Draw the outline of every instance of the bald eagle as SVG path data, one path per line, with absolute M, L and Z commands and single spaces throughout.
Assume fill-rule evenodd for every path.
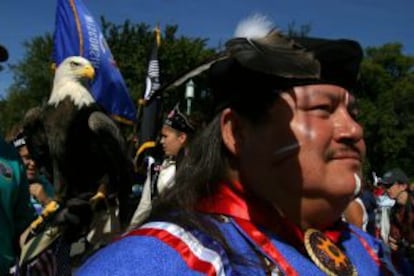
M 46 167 L 52 177 L 56 192 L 56 200 L 64 206 L 70 200 L 74 198 L 88 199 L 99 190 L 108 195 L 117 195 L 119 204 L 121 221 L 126 223 L 127 205 L 126 200 L 131 190 L 132 172 L 132 162 L 127 154 L 124 140 L 119 129 L 112 119 L 107 115 L 95 101 L 90 92 L 89 85 L 95 74 L 94 68 L 87 59 L 77 56 L 73 56 L 65 59 L 56 69 L 53 86 L 48 102 L 44 107 L 27 118 L 24 124 L 24 131 L 27 137 L 29 149 L 35 159 Z M 82 209 L 83 224 L 90 221 L 86 211 Z

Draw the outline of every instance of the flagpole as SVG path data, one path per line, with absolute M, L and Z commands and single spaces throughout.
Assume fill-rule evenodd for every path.
M 159 73 L 158 50 L 161 40 L 159 24 L 154 30 L 154 46 L 151 52 L 146 80 L 146 85 L 144 94 L 139 103 L 140 116 L 139 127 L 139 145 L 135 155 L 135 159 L 138 159 L 138 155 L 148 148 L 148 145 L 155 145 L 155 140 L 157 135 L 160 111 L 161 111 L 161 95 L 157 95 L 156 91 L 160 88 Z

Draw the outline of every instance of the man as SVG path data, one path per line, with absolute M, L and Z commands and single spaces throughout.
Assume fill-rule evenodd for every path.
M 22 159 L 24 165 L 26 170 L 26 176 L 29 182 L 29 191 L 31 195 L 31 201 L 38 215 L 40 215 L 43 209 L 52 199 L 54 195 L 53 188 L 50 182 L 40 172 L 36 162 L 32 157 L 28 149 L 26 142 L 26 138 L 23 132 L 20 130 L 15 136 L 12 141 L 13 144 Z
M 381 179 L 382 185 L 386 188 L 386 192 L 391 199 L 395 200 L 395 205 L 391 208 L 390 221 L 390 230 L 388 240 L 397 268 L 405 275 L 412 275 L 414 272 L 414 200 L 409 190 L 409 180 L 404 171 L 399 168 L 395 168 L 386 172 Z
M 408 189 L 409 185 L 409 180 L 405 173 L 399 168 L 395 168 L 390 170 L 385 173 L 381 179 L 381 184 L 385 187 L 387 195 L 392 199 L 394 199 L 397 204 L 404 205 L 407 201 L 409 197 L 409 193 Z
M 287 39 L 273 29 L 264 29 L 253 22 L 244 22 L 244 26 L 257 32 L 248 35 L 243 27 L 226 45 L 226 52 L 208 69 L 209 85 L 215 100 L 215 116 L 198 137 L 193 141 L 188 155 L 177 172 L 175 185 L 161 196 L 160 200 L 154 207 L 148 222 L 92 257 L 80 271 L 80 275 L 106 274 L 163 275 L 194 275 L 198 274 L 221 275 L 367 275 L 379 275 L 387 269 L 381 260 L 382 248 L 377 241 L 359 229 L 341 221 L 341 214 L 360 188 L 362 160 L 365 153 L 362 128 L 356 121 L 355 99 L 350 92 L 356 85 L 359 64 L 362 58 L 362 51 L 358 43 L 348 40 L 330 40 L 307 38 Z
M 0 136 L 0 275 L 7 275 L 9 272 L 9 268 L 15 264 L 20 248 L 19 242 L 20 236 L 35 218 L 35 212 L 30 202 L 29 190 L 24 167 L 19 156 L 11 144 L 6 142 Z
M 180 155 L 185 155 L 185 148 L 193 134 L 195 130 L 188 117 L 182 113 L 181 113 L 177 105 L 168 115 L 161 129 L 161 143 L 166 158 L 164 160 L 161 165 L 155 168 L 155 174 L 150 173 L 154 171 L 153 166 L 156 166 L 153 161 L 149 161 L 149 167 L 140 202 L 131 220 L 130 227 L 128 228 L 132 229 L 144 221 L 148 216 L 152 207 L 152 200 L 156 197 L 166 188 L 175 184 L 176 160 Z

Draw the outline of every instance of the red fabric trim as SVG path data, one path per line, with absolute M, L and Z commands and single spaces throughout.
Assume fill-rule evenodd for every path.
M 378 256 L 375 252 L 369 245 L 367 241 L 359 234 L 353 230 L 351 229 L 350 229 L 353 234 L 355 234 L 363 246 L 375 263 L 385 275 L 393 275 L 384 265 L 381 261 Z
M 232 183 L 225 182 L 219 183 L 219 190 L 212 196 L 202 199 L 197 206 L 197 210 L 207 213 L 224 215 L 232 217 L 236 217 L 244 219 L 272 230 L 278 228 L 273 219 L 269 219 L 270 216 L 277 212 L 273 207 L 267 204 L 253 196 L 245 192 L 243 186 L 238 182 L 233 181 Z
M 167 231 L 158 229 L 150 228 L 145 228 L 141 229 L 139 228 L 128 233 L 126 236 L 151 236 L 156 238 L 160 240 L 178 252 L 190 268 L 196 271 L 209 275 L 215 276 L 217 273 L 214 267 L 211 263 L 205 261 L 198 258 L 187 245 L 187 244 L 180 239 L 171 234 Z
M 277 264 L 279 268 L 283 270 L 284 274 L 294 276 L 299 274 L 296 271 L 265 235 L 256 228 L 253 224 L 246 220 L 239 218 L 234 217 L 234 220 L 249 236 L 256 244 L 258 246 Z
M 354 230 L 350 229 L 353 234 L 357 237 L 365 249 L 376 264 L 377 266 L 381 267 L 382 265 L 382 264 L 376 253 L 374 251 L 369 245 L 367 241 L 360 235 L 356 232 Z
M 302 250 L 304 239 L 304 234 L 302 229 L 288 219 L 282 216 L 271 206 L 245 192 L 242 185 L 238 182 L 226 183 L 227 182 L 220 183 L 218 192 L 214 195 L 208 198 L 203 199 L 198 206 L 198 210 L 208 213 L 220 214 L 239 218 L 250 221 L 256 225 L 260 225 L 276 233 L 290 242 L 295 247 Z M 344 230 L 343 223 L 339 222 L 322 232 L 331 240 L 336 244 L 340 239 L 342 230 Z

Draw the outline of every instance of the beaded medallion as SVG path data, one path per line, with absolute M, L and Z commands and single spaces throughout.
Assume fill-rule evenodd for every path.
M 307 252 L 311 259 L 322 271 L 331 276 L 338 275 L 346 276 L 351 275 L 357 275 L 356 269 L 352 264 L 346 255 L 328 238 L 321 232 L 315 229 L 309 229 L 305 231 L 304 238 L 305 247 Z

